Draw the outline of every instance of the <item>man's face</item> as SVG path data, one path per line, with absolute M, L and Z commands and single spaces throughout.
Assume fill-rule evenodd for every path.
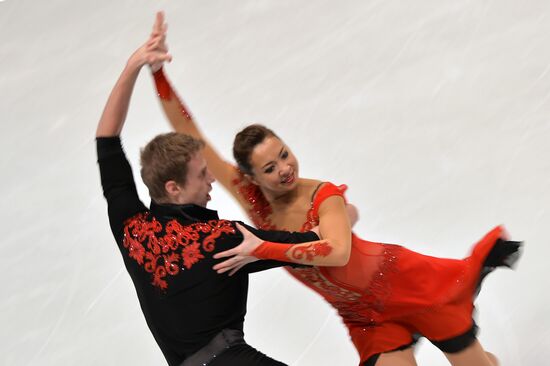
M 194 204 L 205 207 L 211 198 L 209 193 L 212 189 L 212 183 L 216 180 L 208 168 L 204 157 L 203 156 L 202 152 L 197 152 L 189 162 L 186 182 L 185 186 L 181 187 L 181 191 L 177 198 L 178 204 Z

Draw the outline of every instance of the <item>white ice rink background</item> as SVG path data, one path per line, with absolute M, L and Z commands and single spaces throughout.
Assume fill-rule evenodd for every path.
M 229 160 L 233 134 L 250 122 L 263 122 L 282 136 L 300 159 L 302 176 L 349 184 L 348 199 L 359 207 L 361 216 L 355 232 L 366 239 L 400 244 L 432 255 L 462 257 L 470 245 L 496 224 L 504 223 L 514 238 L 526 240 L 526 249 L 517 271 L 499 270 L 489 277 L 477 303 L 481 343 L 500 357 L 503 366 L 546 365 L 550 356 L 550 300 L 548 279 L 550 207 L 550 4 L 547 0 L 412 1 L 244 0 L 128 1 L 10 0 L 0 1 L 0 150 L 1 234 L 0 365 L 159 365 L 165 361 L 147 328 L 132 285 L 110 232 L 95 159 L 94 131 L 104 104 L 129 55 L 147 38 L 157 10 L 165 10 L 169 29 L 168 42 L 174 58 L 166 71 L 208 137 Z M 248 343 L 291 365 L 356 365 L 359 360 L 335 311 L 316 295 L 278 269 L 252 276 L 246 330 Z M 144 70 L 138 81 L 122 138 L 136 174 L 139 148 L 157 133 L 170 131 L 157 100 L 148 70 Z M 246 219 L 243 213 L 218 185 L 211 203 L 224 218 Z M 418 365 L 446 365 L 445 359 L 426 341 L 417 346 Z M 139 181 L 140 196 L 148 203 L 147 191 Z

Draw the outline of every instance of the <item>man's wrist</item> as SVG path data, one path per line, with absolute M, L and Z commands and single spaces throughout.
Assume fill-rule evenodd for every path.
M 147 63 L 143 60 L 139 60 L 135 58 L 132 56 L 127 62 L 125 69 L 126 71 L 131 73 L 138 72 L 142 69 L 141 68 Z

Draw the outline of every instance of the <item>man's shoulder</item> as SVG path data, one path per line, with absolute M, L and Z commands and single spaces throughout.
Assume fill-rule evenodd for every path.
M 127 255 L 143 268 L 142 269 L 151 273 L 153 285 L 163 290 L 167 289 L 169 283 L 168 279 L 179 274 L 184 270 L 191 270 L 199 263 L 212 256 L 216 248 L 224 236 L 234 234 L 238 231 L 232 221 L 221 219 L 217 219 L 201 222 L 187 221 L 166 217 L 157 217 L 149 211 L 139 213 L 126 220 L 124 226 L 123 246 L 127 251 Z
M 146 230 L 152 233 L 159 233 L 163 232 L 170 233 L 180 233 L 182 234 L 191 232 L 202 233 L 206 234 L 212 232 L 220 232 L 235 233 L 236 229 L 234 221 L 226 219 L 192 220 L 176 219 L 178 218 L 160 216 L 153 214 L 149 209 L 135 214 L 124 221 L 125 228 L 133 228 L 140 231 Z

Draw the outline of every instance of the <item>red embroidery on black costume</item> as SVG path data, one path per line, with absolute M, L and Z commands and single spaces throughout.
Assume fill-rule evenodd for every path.
M 153 274 L 152 284 L 165 290 L 168 285 L 165 279 L 168 275 L 174 276 L 184 269 L 189 269 L 201 260 L 205 258 L 201 249 L 206 252 L 212 252 L 215 247 L 215 240 L 225 233 L 234 234 L 235 230 L 230 221 L 222 220 L 211 220 L 206 223 L 197 223 L 186 225 L 182 225 L 174 219 L 169 221 L 164 228 L 165 233 L 161 236 L 162 224 L 148 213 L 141 213 L 125 221 L 123 246 L 128 249 L 128 255 L 148 272 Z
M 312 261 L 315 257 L 320 256 L 325 257 L 331 253 L 332 248 L 327 242 L 320 242 L 316 243 L 302 246 L 299 246 L 292 248 L 291 253 L 292 258 L 299 260 L 303 260 L 305 255 L 305 260 Z
M 195 243 L 190 245 L 189 245 L 182 250 L 182 253 L 184 265 L 187 269 L 191 268 L 191 266 L 199 261 L 199 260 L 204 258 L 199 249 L 199 243 Z

